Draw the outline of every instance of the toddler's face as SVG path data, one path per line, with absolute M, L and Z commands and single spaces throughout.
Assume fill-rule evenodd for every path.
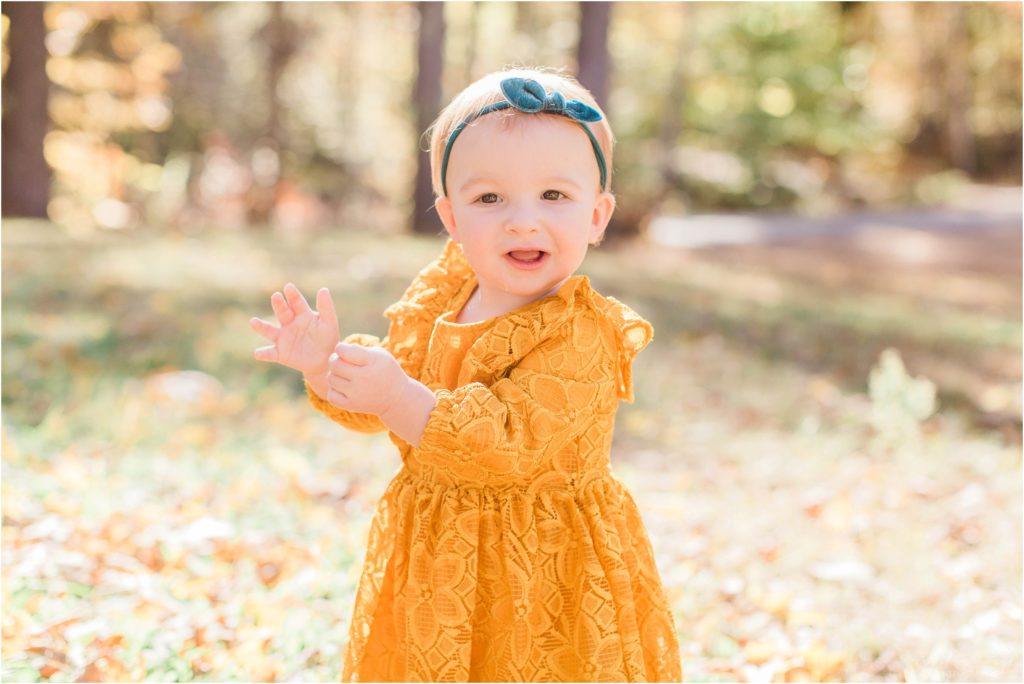
M 448 232 L 461 246 L 476 275 L 484 298 L 513 308 L 553 292 L 580 267 L 588 247 L 602 235 L 614 208 L 614 196 L 600 190 L 599 168 L 588 136 L 575 122 L 560 116 L 517 114 L 521 119 L 509 126 L 494 115 L 485 115 L 466 128 L 452 145 L 447 172 L 448 197 L 437 198 L 435 205 Z M 540 260 L 534 263 L 518 262 L 509 252 L 542 250 Z

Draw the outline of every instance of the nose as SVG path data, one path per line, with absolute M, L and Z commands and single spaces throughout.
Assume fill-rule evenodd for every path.
M 530 233 L 539 231 L 540 221 L 539 215 L 532 203 L 528 202 L 517 202 L 510 209 L 505 221 L 505 230 L 511 233 Z

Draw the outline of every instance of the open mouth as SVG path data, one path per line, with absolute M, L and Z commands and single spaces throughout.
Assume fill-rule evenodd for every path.
M 524 263 L 538 263 L 547 253 L 539 250 L 533 250 L 531 251 L 511 251 L 507 253 L 507 256 L 517 261 Z
M 540 250 L 513 250 L 505 254 L 505 257 L 512 266 L 521 270 L 534 270 L 542 267 L 550 256 L 548 253 Z

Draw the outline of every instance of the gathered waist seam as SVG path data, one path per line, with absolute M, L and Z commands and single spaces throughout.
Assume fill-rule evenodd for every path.
M 498 496 L 510 494 L 525 496 L 536 495 L 542 492 L 562 492 L 577 497 L 584 491 L 596 483 L 621 483 L 610 468 L 603 470 L 591 470 L 571 475 L 561 483 L 537 487 L 527 483 L 517 483 L 505 485 L 459 483 L 453 484 L 432 479 L 422 474 L 413 472 L 404 464 L 395 475 L 394 482 L 426 487 L 432 489 L 446 489 L 455 492 L 479 492 Z

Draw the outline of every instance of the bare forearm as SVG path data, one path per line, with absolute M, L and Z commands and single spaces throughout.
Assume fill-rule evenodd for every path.
M 394 402 L 391 409 L 380 416 L 381 421 L 386 425 L 388 429 L 413 446 L 418 447 L 430 415 L 436 404 L 436 399 L 433 391 L 418 381 L 409 377 L 398 400 Z

